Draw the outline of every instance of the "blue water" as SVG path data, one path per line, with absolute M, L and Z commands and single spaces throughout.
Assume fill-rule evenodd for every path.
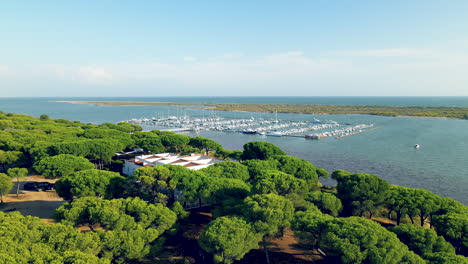
M 443 196 L 452 197 L 468 205 L 468 120 L 397 117 L 385 117 L 365 115 L 324 115 L 278 114 L 279 119 L 295 120 L 332 119 L 339 122 L 360 123 L 373 123 L 384 128 L 340 139 L 329 138 L 317 141 L 286 137 L 270 137 L 209 131 L 200 132 L 196 134 L 214 139 L 229 149 L 241 149 L 244 143 L 255 140 L 269 141 L 279 146 L 291 155 L 303 158 L 310 161 L 317 166 L 328 170 L 343 169 L 353 172 L 364 172 L 376 174 L 393 184 L 428 189 Z M 105 106 L 85 105 L 51 102 L 58 100 L 97 100 L 199 102 L 264 103 L 333 104 L 351 105 L 454 106 L 468 107 L 468 97 L 203 97 L 167 97 L 163 98 L 0 98 L 0 110 L 37 116 L 47 114 L 54 118 L 64 118 L 92 123 L 115 122 L 136 118 L 173 115 L 185 113 L 192 116 L 215 115 L 233 118 L 256 117 L 273 118 L 273 114 L 257 113 L 239 113 L 206 111 L 189 109 L 185 110 L 176 107 L 164 106 Z M 413 144 L 422 144 L 420 149 L 413 149 Z M 324 180 L 324 184 L 333 184 L 333 180 Z

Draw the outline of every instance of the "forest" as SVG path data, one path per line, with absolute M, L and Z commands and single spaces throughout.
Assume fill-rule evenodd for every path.
M 13 189 L 14 184 L 24 180 L 28 175 L 40 175 L 47 179 L 56 179 L 54 189 L 66 201 L 55 210 L 53 223 L 46 223 L 36 216 L 22 216 L 19 212 L 0 212 L 0 263 L 74 264 L 147 263 L 243 263 L 255 253 L 261 253 L 261 257 L 250 263 L 280 263 L 273 251 L 271 241 L 292 233 L 302 250 L 315 257 L 315 263 L 468 263 L 468 207 L 454 199 L 439 196 L 427 190 L 394 185 L 375 175 L 341 170 L 329 172 L 298 157 L 289 156 L 277 146 L 267 142 L 257 141 L 246 143 L 241 150 L 227 150 L 213 140 L 203 137 L 191 137 L 166 131 L 142 131 L 141 126 L 125 123 L 105 123 L 97 125 L 62 119 L 51 119 L 46 114 L 36 118 L 24 115 L 0 112 L 0 193 L 2 205 L 4 196 L 20 194 L 19 184 Z M 139 148 L 145 153 L 169 152 L 182 154 L 201 153 L 225 160 L 200 170 L 190 170 L 182 166 L 164 165 L 139 168 L 133 176 L 121 175 L 125 157 L 115 155 L 119 152 Z M 192 243 L 177 244 L 189 228 L 194 226 L 197 230 L 192 235 Z M 201 225 L 191 222 L 201 211 L 208 221 Z M 320 179 L 330 177 L 336 180 L 336 186 L 322 186 Z

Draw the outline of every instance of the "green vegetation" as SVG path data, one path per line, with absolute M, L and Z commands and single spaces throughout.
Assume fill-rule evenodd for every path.
M 0 200 L 2 204 L 3 202 L 3 196 L 9 193 L 13 187 L 13 184 L 10 177 L 7 175 L 3 173 L 0 173 Z
M 7 172 L 9 177 L 16 179 L 17 190 L 16 191 L 16 195 L 19 196 L 20 182 L 22 180 L 27 176 L 28 172 L 29 171 L 25 168 L 9 168 Z
M 101 239 L 97 233 L 83 233 L 68 225 L 58 224 L 50 225 L 42 223 L 39 218 L 20 215 L 18 212 L 8 213 L 0 212 L 0 232 L 2 239 L 0 243 L 0 263 L 41 263 L 60 264 L 65 263 L 78 264 L 82 263 L 99 264 L 111 264 L 110 259 L 97 257 L 103 250 L 101 243 Z
M 262 246 L 267 264 L 272 258 L 271 241 L 292 232 L 303 250 L 322 257 L 326 261 L 339 263 L 467 263 L 468 247 L 468 207 L 450 198 L 444 198 L 425 190 L 392 185 L 375 175 L 337 170 L 331 175 L 337 182 L 336 188 L 321 187 L 320 178 L 328 177 L 330 173 L 305 160 L 287 155 L 278 147 L 268 142 L 252 142 L 245 144 L 243 150 L 234 151 L 225 149 L 215 141 L 202 137 L 190 137 L 164 131 L 142 132 L 140 127 L 124 123 L 93 125 L 46 117 L 38 118 L 0 113 L 0 170 L 9 174 L 0 173 L 0 199 L 11 191 L 14 181 L 21 181 L 28 172 L 41 174 L 49 178 L 58 178 L 55 187 L 58 194 L 68 201 L 57 209 L 54 217 L 57 223 L 45 224 L 35 217 L 22 216 L 18 213 L 0 213 L 0 263 L 84 264 L 159 263 L 167 243 L 186 234 L 182 227 L 197 226 L 197 242 L 189 246 L 211 256 L 216 263 L 234 263 Z M 122 176 L 120 172 L 122 161 L 114 153 L 141 147 L 147 153 L 170 151 L 182 154 L 203 153 L 227 160 L 197 171 L 180 166 L 172 165 L 139 168 L 133 176 Z M 192 222 L 192 212 L 201 210 L 208 212 L 208 221 L 200 226 Z M 375 221 L 384 218 L 386 225 L 394 226 L 387 229 Z
M 387 230 L 379 224 L 367 219 L 358 217 L 339 218 L 323 215 L 319 212 L 314 211 L 298 212 L 293 225 L 294 229 L 307 234 L 311 238 L 311 243 L 313 243 L 330 257 L 337 259 L 343 263 L 425 263 L 420 257 L 408 249 L 406 245 L 399 241 L 395 234 Z
M 315 191 L 308 193 L 305 198 L 305 200 L 312 203 L 318 207 L 323 213 L 329 214 L 333 216 L 338 216 L 342 209 L 342 203 L 340 199 L 335 195 L 331 193 L 329 193 L 318 191 Z
M 199 240 L 199 243 L 202 248 L 214 255 L 214 261 L 217 263 L 231 263 L 235 260 L 239 260 L 243 258 L 243 256 L 251 250 L 257 248 L 260 238 L 251 225 L 241 218 L 235 217 L 219 217 L 208 225 Z
M 361 173 L 353 174 L 339 169 L 332 174 L 332 178 L 338 182 L 337 189 L 337 196 L 343 201 L 344 207 L 344 213 L 347 215 L 357 215 L 362 216 L 367 212 L 369 218 L 372 218 L 374 211 L 380 207 L 383 206 L 388 196 L 389 190 L 389 184 L 383 179 L 371 174 Z
M 242 156 L 242 160 L 252 160 L 250 159 L 266 160 L 275 155 L 285 155 L 285 152 L 283 151 L 278 147 L 273 144 L 268 142 L 258 141 L 253 141 L 255 142 L 250 142 L 244 145 L 244 150 Z
M 405 224 L 391 228 L 390 227 L 390 231 L 394 232 L 402 242 L 406 244 L 409 248 L 417 254 L 424 257 L 429 255 L 433 253 L 442 252 L 451 254 L 455 254 L 455 248 L 449 243 L 441 236 L 437 236 L 437 233 L 433 230 L 414 225 Z
M 72 173 L 77 171 L 91 169 L 95 166 L 85 158 L 67 154 L 61 154 L 56 156 L 48 157 L 42 159 L 35 165 L 34 169 L 39 173 L 49 178 L 55 178 L 69 175 Z
M 464 119 L 468 119 L 468 107 L 433 107 L 411 106 L 384 106 L 352 105 L 321 105 L 299 104 L 246 104 L 224 103 L 193 103 L 187 102 L 183 103 L 179 102 L 151 102 L 101 101 L 76 101 L 75 103 L 103 105 L 115 106 L 124 105 L 169 105 L 186 107 L 195 106 L 203 106 L 207 109 L 218 111 L 234 111 L 278 113 L 291 113 L 314 114 L 364 114 L 386 116 L 403 116 L 426 117 L 442 117 Z
M 125 180 L 119 173 L 92 169 L 87 170 L 83 170 L 61 178 L 61 179 L 56 182 L 55 187 L 57 194 L 67 200 L 73 200 L 74 198 L 78 198 L 91 196 L 111 198 L 117 197 L 122 193 Z

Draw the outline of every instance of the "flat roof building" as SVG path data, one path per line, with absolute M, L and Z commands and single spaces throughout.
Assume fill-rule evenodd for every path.
M 179 155 L 171 153 L 160 153 L 158 154 L 153 154 L 137 156 L 131 160 L 126 160 L 123 169 L 123 173 L 129 176 L 133 175 L 137 169 L 145 166 L 147 167 L 151 166 L 164 165 L 176 165 L 183 166 L 191 170 L 197 170 L 205 168 L 218 162 L 224 161 L 217 158 L 200 154 L 183 155 Z

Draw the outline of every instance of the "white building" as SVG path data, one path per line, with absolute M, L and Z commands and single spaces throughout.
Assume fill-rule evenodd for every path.
M 137 169 L 145 166 L 147 167 L 151 166 L 164 165 L 180 165 L 192 170 L 198 170 L 209 166 L 222 161 L 222 160 L 212 157 L 200 154 L 183 155 L 181 156 L 176 154 L 168 153 L 161 153 L 159 154 L 155 154 L 136 156 L 135 159 L 130 160 L 126 160 L 123 169 L 123 173 L 129 176 L 133 175 Z

